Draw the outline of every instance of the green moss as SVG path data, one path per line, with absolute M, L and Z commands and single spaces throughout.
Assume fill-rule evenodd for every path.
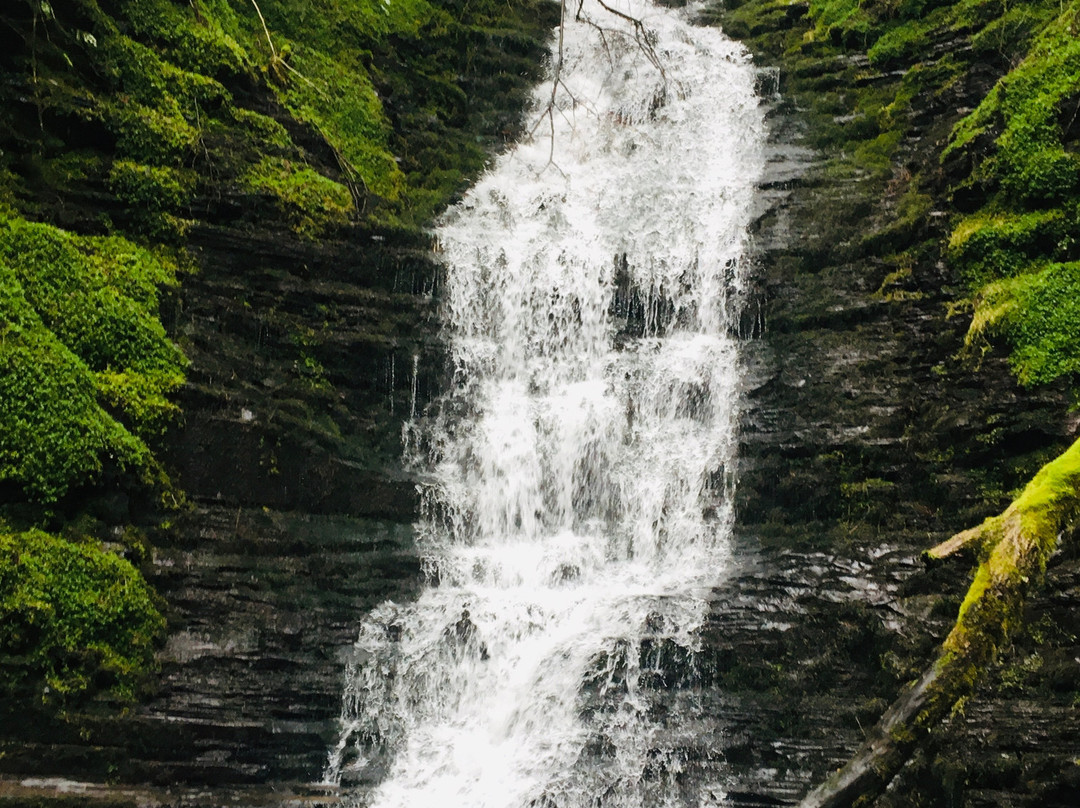
M 0 328 L 0 481 L 19 486 L 28 496 L 47 501 L 55 500 L 70 488 L 91 478 L 102 471 L 104 456 L 123 466 L 138 466 L 148 461 L 148 449 L 99 406 L 92 371 L 45 327 L 27 302 L 15 276 L 4 267 L 0 271 L 0 306 L 5 322 Z
M 192 201 L 196 185 L 196 174 L 193 170 L 166 166 L 160 167 L 142 164 L 129 160 L 118 160 L 111 167 L 108 178 L 108 185 L 117 198 L 128 205 L 138 228 L 142 233 L 164 239 L 169 239 L 184 234 L 187 222 L 175 213 L 188 207 Z
M 125 0 L 122 5 L 123 17 L 130 22 L 134 33 L 148 38 L 161 48 L 168 51 L 177 64 L 189 71 L 219 78 L 251 74 L 253 70 L 250 55 L 240 41 L 240 19 L 226 0 L 197 0 L 188 7 L 164 0 Z
M 943 15 L 937 14 L 924 20 L 914 21 L 904 25 L 900 25 L 885 32 L 867 51 L 867 55 L 874 66 L 885 66 L 893 63 L 918 61 L 922 54 L 926 52 L 932 32 L 940 26 Z
M 1075 262 L 1080 256 L 1080 215 L 1075 200 L 1080 188 L 1080 158 L 1073 150 L 1075 135 L 1069 135 L 1080 90 L 1080 43 L 1076 29 L 1080 3 L 1073 1 L 1052 16 L 1043 4 L 1023 12 L 1013 9 L 983 31 L 984 38 L 1003 30 L 1027 32 L 1009 40 L 1032 41 L 1028 54 L 955 129 L 945 157 L 971 152 L 972 175 L 965 184 L 988 191 L 988 200 L 979 212 L 958 222 L 950 239 L 950 258 L 978 292 L 976 314 L 967 342 L 1000 335 L 1013 349 L 1011 363 L 1024 384 L 1043 383 L 1080 370 L 1077 349 L 1077 274 Z M 992 137 L 992 149 L 985 157 L 974 151 L 976 144 Z
M 220 185 L 244 180 L 265 157 L 280 157 L 348 187 L 362 215 L 379 224 L 421 225 L 458 192 L 470 174 L 481 168 L 488 149 L 520 124 L 503 118 L 513 106 L 523 107 L 529 77 L 539 74 L 545 36 L 558 8 L 538 0 L 509 5 L 495 0 L 402 0 L 390 4 L 377 0 L 286 0 L 261 5 L 266 27 L 250 0 L 121 0 L 100 6 L 95 0 L 73 0 L 22 33 L 32 42 L 31 53 L 15 59 L 15 70 L 31 77 L 38 122 L 60 118 L 104 127 L 115 140 L 118 165 L 109 176 L 135 230 L 154 239 L 181 236 L 190 194 L 220 196 Z M 195 169 L 200 182 L 178 195 L 158 169 Z M 156 184 L 161 191 L 151 212 L 142 205 Z M 320 216 L 305 223 L 305 235 L 314 235 Z M 80 183 L 70 174 L 64 183 Z
M 1072 30 L 1079 7 L 1074 1 L 1064 14 L 1054 20 L 1042 30 L 1025 59 L 1001 81 L 973 113 L 958 125 L 949 150 L 956 150 L 968 145 L 976 134 L 987 131 L 991 123 L 997 122 L 1001 130 L 996 139 L 996 150 L 976 171 L 981 179 L 998 181 L 1012 204 L 1042 204 L 1060 201 L 1076 190 L 1080 171 L 1074 155 L 1066 152 L 1062 140 L 1063 133 L 1059 118 L 1064 112 L 1062 104 L 1080 94 L 1080 41 Z
M 1056 10 L 1055 4 L 1041 3 L 1015 3 L 1003 7 L 1001 16 L 988 20 L 982 28 L 972 36 L 971 42 L 974 53 L 983 58 L 991 57 L 1010 58 L 1012 54 L 1026 50 L 1033 36 L 1051 20 Z
M 902 132 L 897 130 L 889 130 L 860 144 L 855 150 L 855 163 L 861 168 L 882 178 L 892 175 L 893 161 L 893 156 L 902 136 Z
M 741 40 L 782 31 L 785 27 L 791 10 L 788 0 L 765 0 L 765 2 L 737 3 L 729 2 L 724 4 L 722 24 L 726 34 L 734 39 Z
M 289 152 L 294 146 L 288 132 L 280 122 L 260 113 L 239 107 L 229 107 L 228 114 L 231 121 L 250 133 L 253 138 L 264 150 Z
M 297 165 L 281 158 L 268 157 L 264 159 L 243 178 L 244 186 L 249 190 L 266 194 L 272 197 L 290 220 L 296 232 L 302 236 L 313 238 L 333 226 L 342 226 L 348 223 L 354 210 L 353 201 L 348 188 L 321 175 L 304 165 Z
M 147 409 L 181 382 L 184 359 L 165 334 L 157 316 L 158 288 L 175 282 L 175 269 L 149 252 L 119 238 L 79 238 L 53 227 L 13 218 L 0 223 L 0 302 L 4 315 L 0 332 L 0 479 L 21 486 L 30 495 L 48 502 L 100 473 L 106 462 L 135 470 L 149 468 L 153 457 L 141 438 L 158 431 Z
M 103 121 L 117 136 L 117 148 L 122 157 L 158 165 L 179 165 L 192 153 L 199 138 L 198 132 L 187 117 L 195 118 L 193 104 L 199 100 L 198 93 L 192 92 L 195 87 L 212 88 L 214 96 L 222 93 L 220 86 L 187 73 L 164 61 L 148 47 L 115 33 L 106 38 L 102 47 L 104 69 L 109 71 L 112 89 L 117 94 L 97 110 Z
M 950 235 L 947 253 L 951 260 L 963 267 L 968 281 L 973 287 L 978 288 L 992 281 L 1013 276 L 1030 270 L 1036 262 L 1058 259 L 1069 255 L 1080 232 L 1080 227 L 1060 210 L 1052 209 L 1022 213 L 984 211 L 961 219 Z
M 1048 382 L 1062 376 L 1080 374 L 1080 264 L 1048 264 L 1041 269 L 988 287 L 980 297 L 970 335 L 999 334 L 1013 347 L 1011 362 L 1021 382 L 1028 385 Z
M 95 374 L 95 382 L 102 401 L 109 409 L 123 413 L 131 431 L 142 438 L 147 439 L 163 436 L 166 429 L 180 413 L 179 407 L 168 397 L 182 386 L 184 378 L 180 372 L 158 371 L 140 372 L 107 370 Z
M 820 38 L 830 38 L 851 47 L 865 47 L 870 34 L 874 26 L 874 19 L 866 10 L 861 0 L 811 0 L 809 5 L 811 17 L 815 20 L 815 35 Z
M 315 51 L 295 49 L 295 74 L 286 76 L 287 84 L 281 94 L 284 102 L 297 118 L 315 127 L 333 148 L 347 171 L 355 170 L 368 191 L 387 201 L 394 201 L 400 198 L 405 179 L 388 147 L 389 125 L 383 113 L 382 105 L 367 74 L 362 67 L 349 65 L 352 60 L 342 56 L 332 56 Z
M 984 549 L 984 557 L 960 609 L 956 625 L 944 645 L 946 652 L 966 656 L 980 665 L 991 658 L 997 647 L 1019 623 L 1023 596 L 1036 578 L 1044 573 L 1048 559 L 1056 548 L 1058 535 L 1075 521 L 1080 503 L 1080 440 L 1065 452 L 1042 468 L 1003 514 L 986 520 L 972 536 Z
M 1080 372 L 1080 263 L 1050 265 L 1040 272 L 1019 278 L 1012 291 L 1014 305 L 1003 322 L 1004 335 L 1015 349 L 1010 360 L 1022 383 L 1030 385 L 1048 382 L 1068 374 L 1075 376 Z
M 36 530 L 22 533 L 0 532 L 0 658 L 9 692 L 32 692 L 46 702 L 62 704 L 102 689 L 123 700 L 131 700 L 148 674 L 155 669 L 153 650 L 164 634 L 164 621 L 144 580 L 129 563 L 91 542 L 73 543 Z
M 114 284 L 107 271 L 110 267 L 108 257 L 97 251 L 104 245 L 115 246 L 116 240 L 98 241 L 79 238 L 51 226 L 12 220 L 0 229 L 0 258 L 12 268 L 29 302 L 40 315 L 44 323 L 93 370 L 131 368 L 142 370 L 176 370 L 184 365 L 180 352 L 167 338 L 156 316 L 156 294 L 149 291 L 149 284 L 173 282 L 170 271 L 147 251 L 126 253 L 131 263 L 118 269 L 120 283 Z M 133 297 L 126 292 L 134 288 L 138 293 Z

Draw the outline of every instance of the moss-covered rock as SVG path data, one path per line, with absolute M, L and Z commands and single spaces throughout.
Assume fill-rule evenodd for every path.
M 104 691 L 123 701 L 131 701 L 155 667 L 154 649 L 163 637 L 164 621 L 143 578 L 130 563 L 103 549 L 92 539 L 72 542 L 35 530 L 17 533 L 0 530 L 0 679 L 8 693 L 24 693 L 49 703 L 67 707 L 80 699 Z
M 185 359 L 166 334 L 157 316 L 160 287 L 175 283 L 175 265 L 121 238 L 81 238 L 49 225 L 30 223 L 14 215 L 0 223 L 0 416 L 0 480 L 41 501 L 54 501 L 74 486 L 89 482 L 108 465 L 148 474 L 155 464 L 145 440 L 160 432 L 164 420 L 176 410 L 166 397 L 182 383 Z
M 1024 59 L 998 82 L 982 103 L 958 124 L 943 159 L 961 160 L 971 171 L 959 184 L 959 190 L 982 205 L 977 211 L 960 219 L 951 236 L 952 256 L 974 290 L 975 314 L 969 339 L 1002 338 L 1013 348 L 1012 364 L 1024 384 L 1044 383 L 1065 376 L 1075 383 L 1080 363 L 1080 311 L 1077 307 L 1075 268 L 1072 263 L 1080 257 L 1080 215 L 1076 201 L 1080 182 L 1080 158 L 1073 152 L 1080 130 L 1075 118 L 1080 97 L 1080 46 L 1077 34 L 1080 5 L 1071 3 L 1036 28 Z
M 1074 200 L 1071 47 L 1062 34 L 1076 10 L 1059 2 L 1007 3 L 975 1 L 915 3 L 827 0 L 782 4 L 752 0 L 725 4 L 723 17 L 771 65 L 780 65 L 780 124 L 793 115 L 823 161 L 803 175 L 775 226 L 798 236 L 768 256 L 764 339 L 778 368 L 752 397 L 765 411 L 752 413 L 743 485 L 749 529 L 784 542 L 806 542 L 805 534 L 840 553 L 847 542 L 885 535 L 916 548 L 946 524 L 950 533 L 1007 506 L 1031 478 L 1076 436 L 1062 391 L 1075 384 Z M 962 704 L 1024 622 L 1022 604 L 1048 552 L 1043 538 L 1070 524 L 1066 507 L 1040 532 L 1008 592 L 984 570 L 958 626 L 983 615 L 986 634 L 962 665 L 952 656 L 886 713 L 863 755 L 804 805 L 870 804 L 916 746 L 928 742 L 930 727 Z M 937 777 L 957 799 L 981 787 L 974 773 L 982 760 L 943 753 Z M 1074 764 L 1058 747 L 1046 755 L 1044 778 Z M 799 439 L 761 451 L 761 444 L 786 432 L 778 423 L 798 431 Z M 952 570 L 937 570 L 921 584 L 939 594 Z M 910 409 L 892 395 L 899 378 L 912 382 Z M 898 791 L 895 805 L 912 796 L 932 805 L 936 791 Z M 959 729 L 951 737 L 972 747 L 978 739 Z M 902 444 L 874 451 L 896 437 L 904 418 Z M 873 407 L 895 407 L 894 423 Z M 1076 480 L 1066 479 L 1063 490 L 1075 499 Z M 947 597 L 934 606 L 934 614 L 945 617 Z M 1013 781 L 1001 791 L 1025 790 L 1029 785 Z M 926 329 L 937 329 L 939 340 L 926 339 Z M 1010 365 L 1022 386 L 1007 377 Z

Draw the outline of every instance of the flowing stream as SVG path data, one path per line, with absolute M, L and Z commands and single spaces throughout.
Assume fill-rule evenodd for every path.
M 386 603 L 365 618 L 346 673 L 341 732 L 325 773 L 355 805 L 403 808 L 549 808 L 723 804 L 722 788 L 687 784 L 679 719 L 656 694 L 693 687 L 696 644 L 709 590 L 725 575 L 732 516 L 739 368 L 736 332 L 755 185 L 762 170 L 764 127 L 749 56 L 717 30 L 690 25 L 693 9 L 678 11 L 625 0 L 609 8 L 587 0 L 566 7 L 565 24 L 553 47 L 551 79 L 535 93 L 532 136 L 502 157 L 439 225 L 437 239 L 446 270 L 444 330 L 453 364 L 452 389 L 406 429 L 407 455 L 425 477 L 419 540 L 429 585 L 415 603 Z

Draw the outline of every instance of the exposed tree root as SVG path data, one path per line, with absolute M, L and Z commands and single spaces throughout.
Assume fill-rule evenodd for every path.
M 923 555 L 931 563 L 972 551 L 979 560 L 974 579 L 961 606 L 955 626 L 943 643 L 937 660 L 918 681 L 908 686 L 868 735 L 867 741 L 851 760 L 805 797 L 799 808 L 843 808 L 867 804 L 882 793 L 929 730 L 954 709 L 958 702 L 970 693 L 976 681 L 1020 623 L 1025 596 L 1043 579 L 1046 565 L 1057 544 L 1059 535 L 1074 524 L 1080 509 L 1080 440 L 1059 457 L 1042 468 L 1021 494 L 1002 514 L 987 519 L 979 526 L 959 533 Z

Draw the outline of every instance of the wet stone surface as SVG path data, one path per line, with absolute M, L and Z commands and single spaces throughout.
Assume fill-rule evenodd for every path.
M 145 784 L 149 787 L 204 787 L 191 804 L 221 804 L 231 789 L 270 783 L 293 789 L 320 781 L 328 747 L 337 733 L 344 659 L 355 637 L 358 618 L 379 601 L 411 597 L 421 579 L 410 526 L 392 522 L 238 509 L 200 508 L 180 521 L 155 547 L 152 582 L 169 604 L 170 637 L 160 655 L 163 670 L 157 693 L 129 716 L 76 716 L 73 723 L 55 722 L 41 725 L 36 742 L 19 739 L 30 727 L 9 727 L 17 739 L 1 743 L 0 772 L 19 779 L 63 778 Z M 64 790 L 43 781 L 44 792 Z M 10 793 L 6 778 L 0 796 Z M 264 792 L 256 787 L 245 800 Z M 162 791 L 157 798 L 173 804 Z

